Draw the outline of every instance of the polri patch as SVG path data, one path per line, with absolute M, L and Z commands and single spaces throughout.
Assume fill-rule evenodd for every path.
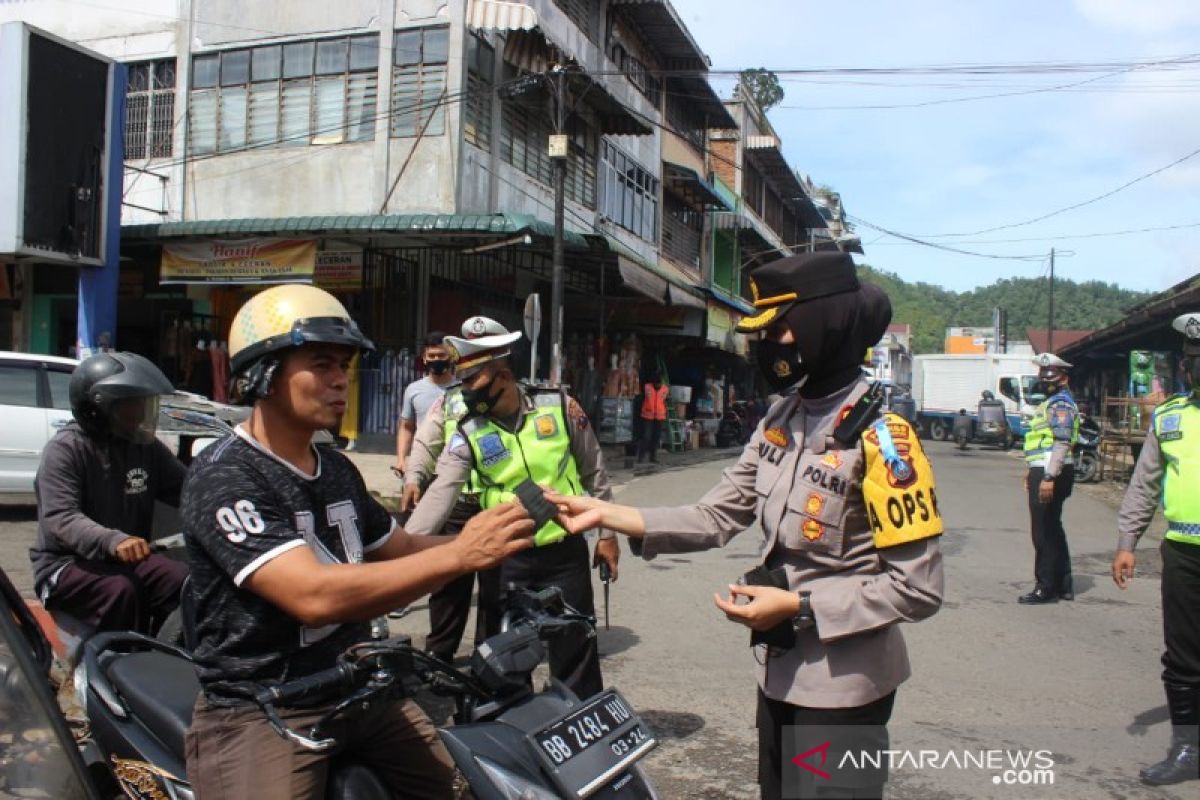
M 823 496 L 817 493 L 811 493 L 808 497 L 805 504 L 805 513 L 812 516 L 819 516 L 825 506 L 826 500 Z
M 538 439 L 547 439 L 555 436 L 558 432 L 558 426 L 555 417 L 551 414 L 537 416 L 534 421 L 535 431 Z
M 825 526 L 815 520 L 807 519 L 802 523 L 801 530 L 804 538 L 809 541 L 816 541 L 823 537 L 825 530 Z
M 763 435 L 767 442 L 777 447 L 784 448 L 788 446 L 790 439 L 786 430 L 782 428 L 771 428 L 765 430 Z
M 839 469 L 843 463 L 841 455 L 836 451 L 828 451 L 821 459 L 821 463 L 834 469 Z

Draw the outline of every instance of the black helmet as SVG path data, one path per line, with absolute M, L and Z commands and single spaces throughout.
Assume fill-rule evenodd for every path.
M 69 385 L 69 397 L 73 416 L 84 430 L 93 436 L 115 435 L 145 443 L 153 439 L 157 416 L 157 396 L 175 392 L 174 387 L 157 366 L 143 356 L 127 352 L 105 352 L 88 357 L 79 364 L 72 374 Z M 124 399 L 154 398 L 154 402 L 138 404 L 117 404 Z
M 984 390 L 982 393 L 982 399 L 985 401 L 990 401 L 995 399 L 994 394 L 989 390 Z

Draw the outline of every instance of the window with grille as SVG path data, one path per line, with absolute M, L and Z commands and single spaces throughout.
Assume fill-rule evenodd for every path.
M 492 118 L 492 107 L 494 92 L 494 48 L 477 35 L 472 34 L 467 37 L 466 65 L 467 69 L 467 95 L 465 99 L 464 136 L 465 140 L 484 150 L 489 150 L 491 146 Z
M 602 216 L 643 239 L 652 242 L 657 241 L 659 190 L 659 181 L 646 169 L 607 140 L 602 140 L 600 209 Z
M 646 97 L 649 102 L 657 108 L 661 97 L 661 84 L 658 78 L 652 75 L 644 63 L 633 55 L 629 54 L 623 45 L 614 41 L 610 46 L 610 59 L 633 85 Z
M 192 88 L 190 94 L 190 150 L 192 154 L 218 153 L 273 146 L 299 146 L 373 140 L 375 127 L 378 80 L 378 35 L 363 35 L 237 49 L 195 56 L 192 62 Z
M 531 177 L 549 186 L 553 180 L 553 164 L 548 154 L 549 137 L 553 131 L 548 118 L 548 111 L 543 107 L 532 107 L 527 103 L 511 100 L 502 102 L 500 141 L 500 155 L 502 160 Z M 594 127 L 577 115 L 568 121 L 569 150 L 565 183 L 565 197 L 589 208 L 596 208 L 598 136 Z
M 664 196 L 663 232 L 661 246 L 663 252 L 679 263 L 699 269 L 703 222 L 703 213 L 693 208 L 668 191 Z
M 702 152 L 706 149 L 706 141 L 707 121 L 704 115 L 697 107 L 686 87 L 676 82 L 668 80 L 665 113 L 667 126 L 678 135 L 690 143 L 698 150 Z
M 175 84 L 175 59 L 162 59 L 129 64 L 126 95 L 125 158 L 131 160 L 171 157 L 173 149 Z
M 445 131 L 446 82 L 449 41 L 449 29 L 445 27 L 417 28 L 395 31 L 393 47 L 393 74 L 391 120 L 391 137 L 416 137 L 424 130 L 424 135 L 442 135 Z

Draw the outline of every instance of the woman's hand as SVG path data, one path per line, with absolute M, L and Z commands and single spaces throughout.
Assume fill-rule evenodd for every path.
M 800 611 L 800 599 L 798 593 L 769 586 L 753 586 L 729 585 L 730 594 L 728 599 L 722 598 L 719 593 L 714 594 L 715 605 L 725 613 L 728 619 L 760 632 L 768 630 L 783 621 L 795 617 Z M 735 601 L 740 597 L 745 597 L 750 601 L 741 605 Z
M 555 505 L 559 511 L 557 521 L 568 531 L 574 535 L 601 526 L 604 518 L 604 508 L 605 502 L 589 496 L 570 496 L 562 495 L 552 490 L 546 489 L 545 494 L 547 500 Z

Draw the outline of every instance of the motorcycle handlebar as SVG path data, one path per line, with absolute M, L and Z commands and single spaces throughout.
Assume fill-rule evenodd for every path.
M 353 687 L 355 674 L 353 669 L 349 664 L 341 663 L 334 667 L 272 687 L 264 687 L 257 694 L 256 698 L 260 705 L 279 705 L 286 706 L 304 700 L 312 700 L 336 690 L 347 690 Z

